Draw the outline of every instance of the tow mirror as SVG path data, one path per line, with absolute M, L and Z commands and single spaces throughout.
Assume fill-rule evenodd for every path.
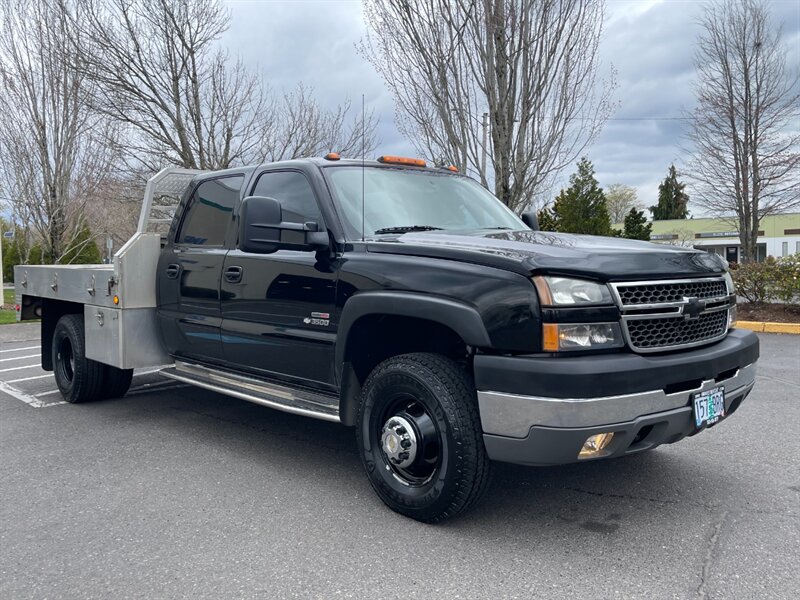
M 538 231 L 540 230 L 537 213 L 532 210 L 522 213 L 521 218 L 524 223 L 533 231 Z
M 244 252 L 264 254 L 273 253 L 280 249 L 287 249 L 305 251 L 312 251 L 326 248 L 329 244 L 328 233 L 319 230 L 319 226 L 316 222 L 296 223 L 282 221 L 282 207 L 278 201 L 268 197 L 252 196 L 244 199 L 239 214 L 239 248 Z

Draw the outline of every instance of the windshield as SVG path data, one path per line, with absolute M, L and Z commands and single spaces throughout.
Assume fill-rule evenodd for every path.
M 364 199 L 364 237 L 370 237 L 385 229 L 422 227 L 430 229 L 459 230 L 497 229 L 526 229 L 524 223 L 511 211 L 484 188 L 469 178 L 420 170 L 367 167 L 363 169 Z M 362 167 L 343 166 L 326 169 L 337 201 L 337 206 L 349 239 L 362 238 Z

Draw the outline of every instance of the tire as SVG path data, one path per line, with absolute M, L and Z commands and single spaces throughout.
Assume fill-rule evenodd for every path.
M 133 369 L 121 369 L 108 365 L 104 365 L 105 369 L 103 385 L 100 395 L 101 399 L 110 399 L 123 397 L 129 389 L 132 381 L 133 373 Z
M 55 328 L 51 349 L 55 379 L 58 387 L 65 400 L 72 403 L 88 402 L 98 399 L 102 390 L 104 375 L 104 365 L 98 362 L 86 358 L 85 353 L 84 323 L 82 315 L 70 314 L 61 317 Z
M 383 502 L 394 511 L 422 522 L 437 523 L 456 516 L 471 508 L 482 496 L 489 482 L 490 463 L 484 447 L 474 384 L 468 374 L 453 361 L 441 355 L 422 353 L 395 356 L 379 364 L 368 377 L 363 388 L 357 423 L 357 437 L 359 453 L 371 485 Z

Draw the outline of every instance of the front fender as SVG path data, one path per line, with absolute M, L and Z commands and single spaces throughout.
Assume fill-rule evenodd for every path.
M 491 347 L 491 340 L 481 317 L 476 309 L 464 303 L 449 299 L 418 293 L 390 291 L 370 291 L 357 294 L 348 299 L 342 310 L 337 333 L 337 341 L 335 351 L 335 361 L 340 374 L 344 361 L 347 342 L 351 327 L 359 318 L 374 314 L 411 317 L 425 319 L 439 323 L 448 327 L 458 334 L 467 345 L 478 347 Z

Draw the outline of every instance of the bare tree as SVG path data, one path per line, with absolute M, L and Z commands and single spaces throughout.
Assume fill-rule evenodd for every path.
M 0 113 L 0 178 L 3 196 L 9 198 L 16 223 L 33 230 L 28 243 L 41 243 L 44 261 L 57 262 L 68 253 L 73 256 L 81 251 L 74 243 L 84 229 L 83 208 L 96 187 L 103 179 L 115 157 L 104 141 L 113 136 L 108 124 L 89 109 L 88 99 L 94 90 L 85 77 L 76 57 L 69 54 L 73 34 L 67 19 L 68 5 L 54 0 L 33 0 L 24 3 L 2 0 L 0 4 L 0 71 L 4 108 Z M 79 244 L 94 243 L 83 236 Z
M 89 77 L 99 86 L 94 107 L 104 114 L 125 125 L 128 133 L 126 141 L 129 152 L 153 171 L 170 163 L 188 168 L 217 169 L 272 158 L 304 156 L 323 148 L 328 152 L 349 145 L 350 137 L 344 126 L 348 115 L 347 104 L 331 111 L 322 110 L 303 86 L 279 98 L 270 92 L 258 75 L 247 70 L 240 60 L 233 61 L 216 43 L 229 24 L 229 14 L 218 0 L 78 0 L 81 9 L 72 25 L 84 35 L 85 42 L 79 49 Z M 366 127 L 373 133 L 376 123 L 371 116 Z
M 605 191 L 606 203 L 612 223 L 617 224 L 623 223 L 625 218 L 632 208 L 641 209 L 644 207 L 642 203 L 638 201 L 636 188 L 624 184 L 616 183 L 609 186 Z
M 692 127 L 688 137 L 694 148 L 689 171 L 698 191 L 696 203 L 717 215 L 730 218 L 738 227 L 743 261 L 756 260 L 756 245 L 760 221 L 764 216 L 783 211 L 800 204 L 800 134 L 797 128 L 797 117 L 800 100 L 797 73 L 790 77 L 785 63 L 786 49 L 781 46 L 781 30 L 772 24 L 766 5 L 758 0 L 736 0 L 714 3 L 708 7 L 702 18 L 703 33 L 700 39 L 695 60 L 698 73 L 697 106 L 692 116 Z
M 477 176 L 488 188 L 492 179 L 496 195 L 517 211 L 532 203 L 535 196 L 543 194 L 559 171 L 575 160 L 598 133 L 615 106 L 610 100 L 614 78 L 599 87 L 596 75 L 603 18 L 603 3 L 591 0 L 363 0 L 366 20 L 371 30 L 360 48 L 384 79 L 395 98 L 397 125 L 422 154 L 452 164 Z
M 319 155 L 335 151 L 345 156 L 356 157 L 374 150 L 376 145 L 375 130 L 377 122 L 372 111 L 351 118 L 351 104 L 349 100 L 332 110 L 322 109 L 314 98 L 311 90 L 299 83 L 293 91 L 285 93 L 273 106 L 274 119 L 264 147 L 266 159 L 271 161 Z

